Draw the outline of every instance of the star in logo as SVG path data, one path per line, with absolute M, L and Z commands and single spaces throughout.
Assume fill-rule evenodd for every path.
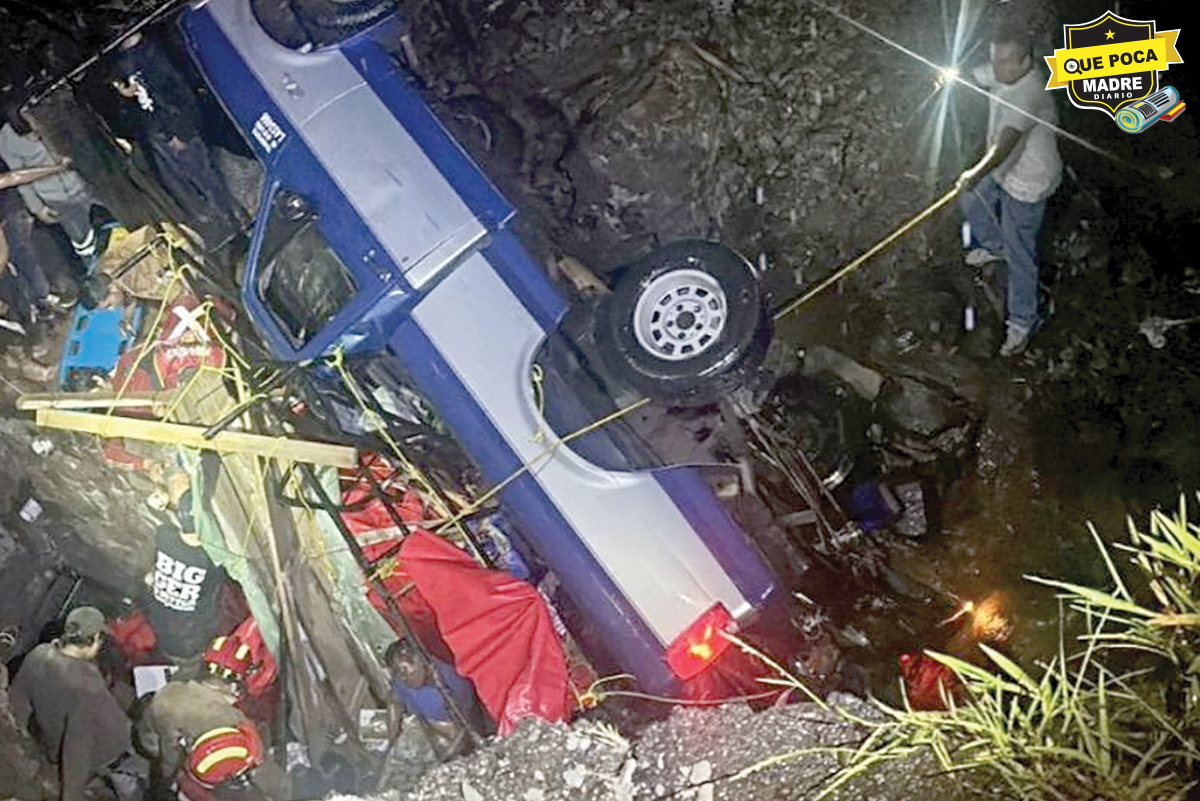
M 1105 32 L 1106 40 L 1110 40 L 1114 38 L 1114 33 L 1110 30 Z

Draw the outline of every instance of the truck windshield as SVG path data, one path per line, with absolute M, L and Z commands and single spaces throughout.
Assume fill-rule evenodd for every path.
M 269 224 L 265 234 L 261 260 L 265 265 L 260 274 L 259 295 L 297 347 L 307 344 L 338 312 L 354 294 L 355 286 L 347 268 L 328 245 L 317 224 L 316 214 L 298 202 L 296 196 L 285 191 L 276 195 Z

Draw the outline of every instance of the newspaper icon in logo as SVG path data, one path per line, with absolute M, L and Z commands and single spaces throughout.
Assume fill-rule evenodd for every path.
M 1166 85 L 1161 90 L 1145 100 L 1122 109 L 1116 115 L 1117 124 L 1128 133 L 1139 133 L 1158 120 L 1171 121 L 1181 113 L 1185 107 L 1176 89 Z
M 1064 25 L 1065 46 L 1045 59 L 1053 72 L 1046 89 L 1066 88 L 1072 104 L 1080 108 L 1099 110 L 1116 120 L 1123 109 L 1137 108 L 1117 122 L 1124 131 L 1135 132 L 1143 130 L 1158 119 L 1173 119 L 1184 109 L 1174 88 L 1164 97 L 1162 92 L 1170 87 L 1160 87 L 1159 73 L 1182 60 L 1175 46 L 1180 30 L 1157 31 L 1155 21 L 1126 20 L 1110 11 L 1090 22 L 1080 25 Z

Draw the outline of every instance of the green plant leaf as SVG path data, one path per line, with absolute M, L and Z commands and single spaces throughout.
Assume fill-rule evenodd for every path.
M 1014 662 L 1004 655 L 984 643 L 979 643 L 979 647 L 988 657 L 1010 677 L 1022 685 L 1025 689 L 1034 694 L 1038 693 L 1038 685 L 1027 673 Z
M 1097 720 L 1099 732 L 1099 747 L 1097 755 L 1100 768 L 1104 775 L 1109 775 L 1112 771 L 1112 742 L 1109 718 L 1108 700 L 1105 690 L 1107 683 L 1104 679 L 1104 669 L 1101 665 L 1096 668 L 1100 676 L 1096 686 Z
M 1122 611 L 1142 617 L 1154 616 L 1155 612 L 1130 601 L 1123 600 L 1108 593 L 1071 583 L 1036 576 L 1026 575 L 1026 579 L 1063 590 L 1083 600 L 1100 607 Z
M 1087 526 L 1088 530 L 1095 541 L 1098 549 L 1100 551 L 1110 575 L 1115 583 L 1118 595 L 1125 600 L 1133 600 L 1124 584 L 1120 575 L 1110 557 L 1108 549 L 1092 523 L 1088 521 Z
M 1021 692 L 1023 688 L 1005 681 L 994 673 L 958 658 L 926 649 L 925 654 L 949 667 L 963 680 L 977 682 L 982 690 L 988 690 L 996 688 L 1011 692 Z

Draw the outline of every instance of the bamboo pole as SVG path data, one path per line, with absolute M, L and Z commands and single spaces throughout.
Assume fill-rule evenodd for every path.
M 48 408 L 41 408 L 36 410 L 36 421 L 39 426 L 90 433 L 109 438 L 123 437 L 201 449 L 238 453 L 285 460 L 322 464 L 351 469 L 357 465 L 357 450 L 352 447 L 224 430 L 210 439 L 204 438 L 206 427 L 171 423 Z

